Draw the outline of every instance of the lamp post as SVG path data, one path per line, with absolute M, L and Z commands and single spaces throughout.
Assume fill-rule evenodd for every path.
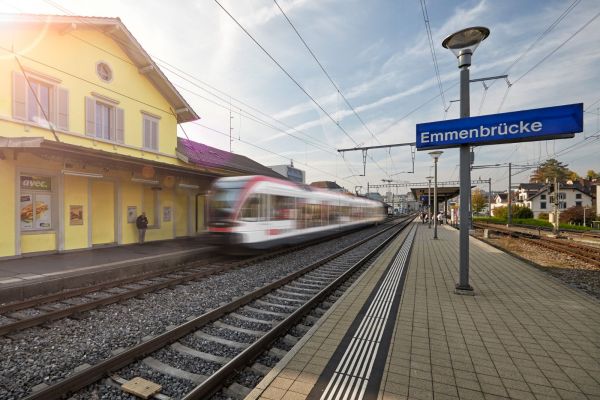
M 428 208 L 427 212 L 428 218 L 428 228 L 431 228 L 431 180 L 434 178 L 431 176 L 426 177 L 426 178 L 428 181 Z
M 437 168 L 438 160 L 441 155 L 444 151 L 433 151 L 428 154 L 433 158 L 434 162 L 434 211 L 433 215 L 434 221 L 434 239 L 438 239 L 437 232 L 437 217 L 438 211 L 437 188 Z
M 470 117 L 469 65 L 471 65 L 471 58 L 474 51 L 481 42 L 489 36 L 490 30 L 484 27 L 472 27 L 461 30 L 450 35 L 442 42 L 442 46 L 452 51 L 457 58 L 460 71 L 460 118 Z M 459 248 L 460 270 L 459 282 L 456 286 L 455 293 L 460 294 L 473 294 L 473 289 L 469 283 L 469 229 L 470 225 L 469 218 L 470 190 L 470 153 L 468 144 L 460 145 L 460 227 Z

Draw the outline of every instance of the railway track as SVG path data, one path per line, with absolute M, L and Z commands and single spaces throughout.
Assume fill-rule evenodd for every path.
M 301 249 L 310 246 L 323 240 L 309 241 L 296 246 L 280 249 L 253 257 L 248 257 L 241 260 L 223 256 L 214 256 L 208 259 L 196 261 L 173 267 L 165 271 L 149 273 L 142 275 L 61 292 L 0 306 L 0 335 L 5 335 L 25 329 L 46 324 L 66 317 L 75 316 L 94 309 L 126 300 L 138 297 L 167 288 L 171 288 L 227 271 Z M 334 235 L 327 239 L 331 240 L 352 232 L 353 230 Z
M 286 276 L 242 296 L 232 301 L 123 351 L 92 366 L 83 367 L 58 383 L 31 394 L 27 399 L 52 399 L 71 395 L 75 398 L 87 398 L 91 395 L 98 396 L 98 390 L 114 390 L 127 380 L 150 369 L 154 370 L 153 376 L 160 375 L 169 377 L 161 381 L 163 392 L 158 398 L 198 398 L 205 399 L 219 390 L 225 382 L 229 382 L 229 388 L 226 396 L 242 397 L 251 389 L 243 384 L 232 382 L 233 376 L 242 370 L 241 382 L 253 382 L 269 370 L 268 360 L 279 359 L 286 351 L 270 348 L 275 341 L 281 342 L 283 347 L 291 347 L 296 339 L 289 335 L 290 329 L 304 332 L 308 327 L 303 324 L 297 325 L 312 310 L 324 301 L 366 264 L 409 224 L 411 217 L 378 232 Z M 250 369 L 246 366 L 259 359 Z
M 505 227 L 500 227 L 492 225 L 479 223 L 474 223 L 475 228 L 487 229 L 491 231 L 518 238 L 529 243 L 568 255 L 596 266 L 600 268 L 600 251 L 597 247 L 589 246 L 575 242 L 545 237 L 539 235 L 532 232 L 525 232 Z

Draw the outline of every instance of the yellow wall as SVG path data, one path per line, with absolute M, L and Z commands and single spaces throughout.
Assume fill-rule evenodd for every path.
M 65 237 L 64 242 L 64 249 L 68 250 L 84 248 L 88 247 L 88 234 L 90 210 L 88 204 L 88 178 L 73 176 L 64 176 L 64 221 L 63 219 Z M 78 205 L 83 206 L 83 225 L 70 225 L 70 205 Z
M 187 226 L 188 224 L 188 193 L 184 191 L 178 191 L 175 193 L 174 204 L 174 217 L 176 233 L 177 237 L 183 236 L 187 236 L 188 232 Z
M 0 160 L 0 211 L 0 227 L 0 257 L 15 255 L 15 235 L 16 229 L 15 222 L 16 218 L 15 191 L 16 187 L 15 182 L 15 164 L 8 159 L 13 157 L 10 151 L 3 150 L 6 160 Z M 1 99 L 5 96 L 0 96 Z
M 170 110 L 170 105 L 147 78 L 138 71 L 138 67 L 129 62 L 127 56 L 115 41 L 92 27 L 88 28 L 83 24 L 78 24 L 78 29 L 66 34 L 61 34 L 58 27 L 50 26 L 44 34 L 42 25 L 25 27 L 2 24 L 0 28 L 0 46 L 4 48 L 13 48 L 22 54 L 20 60 L 24 68 L 33 70 L 61 80 L 58 85 L 69 90 L 69 130 L 75 136 L 58 133 L 62 142 L 163 162 L 182 165 L 175 157 L 175 150 L 177 142 L 176 129 L 176 119 Z M 85 135 L 85 96 L 91 96 L 92 91 L 119 101 L 118 107 L 124 109 L 125 123 L 125 144 L 138 148 L 142 146 L 142 111 L 159 116 L 159 152 L 167 154 L 162 155 L 88 139 Z M 13 55 L 0 48 L 0 87 L 6 88 L 4 96 L 0 96 L 0 125 L 2 129 L 2 136 L 42 136 L 53 141 L 52 131 L 32 126 L 25 127 L 22 122 L 12 120 L 12 71 L 20 72 L 20 68 Z M 113 80 L 109 83 L 104 82 L 97 76 L 95 68 L 98 61 L 105 61 L 113 70 Z M 85 42 L 94 43 L 95 48 Z
M 159 202 L 158 213 L 155 218 L 160 219 L 160 229 L 148 229 L 146 233 L 146 240 L 150 241 L 155 240 L 160 240 L 169 239 L 173 238 L 173 190 L 161 190 L 159 196 Z M 163 213 L 164 207 L 171 207 L 171 221 L 163 221 Z M 149 209 L 146 209 L 147 214 Z
M 138 235 L 135 223 L 128 223 L 127 210 L 128 206 L 136 206 L 136 217 L 141 214 L 142 208 L 142 185 L 133 183 L 124 183 L 120 186 L 121 190 L 121 205 L 120 205 L 122 212 L 121 224 L 122 228 L 122 243 L 125 244 L 136 243 L 138 240 Z
M 92 180 L 92 241 L 93 245 L 111 243 L 116 242 L 114 220 L 115 222 L 114 186 L 113 182 L 97 180 Z
M 56 232 L 51 232 L 50 233 L 34 234 L 21 234 L 21 253 L 26 253 L 46 251 L 51 251 L 56 249 Z
M 205 207 L 205 196 L 197 196 L 197 232 L 201 232 L 205 230 L 204 224 L 205 222 L 205 217 L 204 213 Z

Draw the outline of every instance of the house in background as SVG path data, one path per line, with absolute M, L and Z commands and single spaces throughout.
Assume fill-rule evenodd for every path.
M 573 207 L 581 207 L 592 208 L 593 195 L 589 192 L 585 192 L 585 187 L 576 183 L 567 184 L 559 184 L 558 197 L 558 206 L 559 210 L 564 210 Z M 540 190 L 521 203 L 530 208 L 534 214 L 534 218 L 538 218 L 541 213 L 550 213 L 554 210 L 555 194 L 550 191 L 550 185 L 544 185 Z
M 491 216 L 495 216 L 494 210 L 499 207 L 507 207 L 508 205 L 508 193 L 497 193 L 493 196 L 493 200 L 491 204 Z

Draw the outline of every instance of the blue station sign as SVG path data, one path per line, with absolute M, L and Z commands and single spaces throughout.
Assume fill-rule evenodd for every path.
M 574 137 L 575 133 L 583 131 L 583 103 L 574 104 L 527 110 L 489 115 L 418 124 L 416 124 L 416 146 L 418 150 L 456 147 L 467 144 L 472 146 L 566 138 Z

